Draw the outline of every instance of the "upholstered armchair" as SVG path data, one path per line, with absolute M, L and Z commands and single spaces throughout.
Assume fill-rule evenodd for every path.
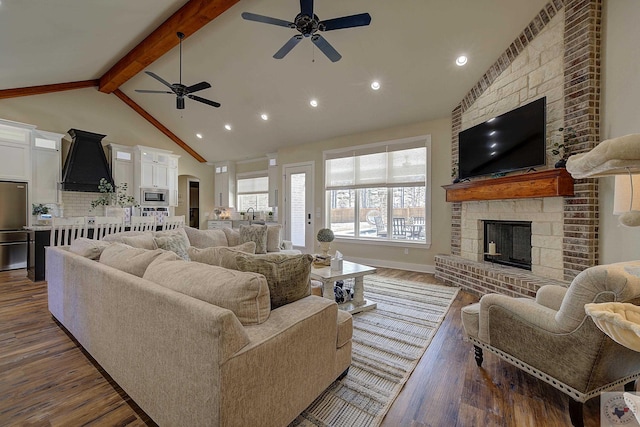
M 485 294 L 478 303 L 462 308 L 463 324 L 469 339 L 475 348 L 475 358 L 479 367 L 483 361 L 483 350 L 489 351 L 569 395 L 569 409 L 571 421 L 574 426 L 583 426 L 582 404 L 602 392 L 624 385 L 626 390 L 632 390 L 636 379 L 640 377 L 640 354 L 616 343 L 599 329 L 585 312 L 585 304 L 617 301 L 640 305 L 640 261 L 634 261 L 591 267 L 577 275 L 569 287 L 546 285 L 539 289 L 535 299 L 525 298 L 514 298 L 498 294 Z

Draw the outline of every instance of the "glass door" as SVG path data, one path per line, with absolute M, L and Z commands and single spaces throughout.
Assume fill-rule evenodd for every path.
M 285 195 L 284 201 L 285 205 L 284 211 L 285 215 L 284 221 L 285 239 L 290 240 L 294 248 L 300 250 L 305 253 L 314 253 L 314 242 L 313 191 L 313 163 L 304 163 L 306 164 L 286 165 L 283 166 Z

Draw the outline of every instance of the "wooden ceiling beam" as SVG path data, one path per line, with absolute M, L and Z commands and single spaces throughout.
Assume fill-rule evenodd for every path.
M 113 93 L 126 104 L 154 126 L 197 160 L 202 163 L 206 162 L 206 160 L 188 145 L 140 106 L 120 90 L 116 89 Z
M 84 81 L 61 83 L 35 86 L 0 90 L 0 99 L 4 99 L 50 93 L 91 87 L 97 87 L 99 84 L 99 80 L 88 80 Z
M 178 44 L 179 40 L 175 33 L 179 31 L 185 34 L 185 38 L 187 38 L 238 2 L 240 0 L 190 0 L 155 30 L 121 59 L 108 71 L 100 78 L 99 91 L 106 93 L 111 93 Z

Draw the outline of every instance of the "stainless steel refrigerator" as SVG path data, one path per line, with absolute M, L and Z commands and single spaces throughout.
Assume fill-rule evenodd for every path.
M 27 195 L 28 187 L 27 183 L 19 182 L 0 181 L 0 270 L 9 270 L 13 269 L 26 268 L 27 262 L 27 232 L 24 228 L 28 223 L 28 216 Z

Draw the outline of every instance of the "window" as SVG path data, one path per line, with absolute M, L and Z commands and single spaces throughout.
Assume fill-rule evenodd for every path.
M 271 211 L 271 209 L 268 205 L 268 198 L 269 184 L 266 172 L 263 173 L 243 175 L 237 177 L 237 208 L 238 212 L 245 212 L 249 208 L 253 208 L 257 211 Z
M 337 237 L 341 238 L 424 244 L 430 243 L 430 188 L 427 181 L 430 141 L 429 135 L 403 140 L 330 151 L 325 152 L 325 181 L 327 226 L 333 230 Z

